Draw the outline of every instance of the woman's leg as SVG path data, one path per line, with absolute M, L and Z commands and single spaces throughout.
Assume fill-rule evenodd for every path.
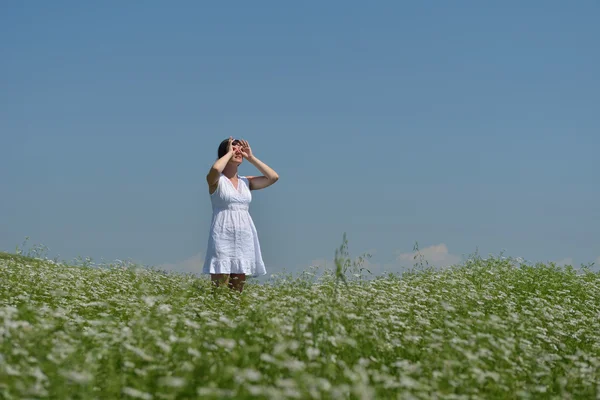
M 211 280 L 215 287 L 218 287 L 224 285 L 228 285 L 229 283 L 229 274 L 211 274 Z
M 243 291 L 243 287 L 246 280 L 246 275 L 242 273 L 243 274 L 235 274 L 231 273 L 233 274 L 229 274 L 229 286 L 231 289 L 239 291 L 240 293 Z

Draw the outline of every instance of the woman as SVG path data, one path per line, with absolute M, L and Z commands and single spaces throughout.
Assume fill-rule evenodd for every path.
M 255 156 L 246 140 L 235 140 L 231 137 L 221 142 L 218 151 L 218 159 L 212 166 L 206 177 L 213 211 L 203 272 L 211 275 L 211 281 L 217 286 L 225 284 L 241 293 L 247 276 L 257 276 L 267 274 L 262 257 L 256 228 L 248 210 L 252 198 L 251 191 L 265 188 L 276 182 L 279 178 L 278 174 Z M 238 176 L 238 168 L 244 158 L 258 169 L 264 175 L 260 176 Z

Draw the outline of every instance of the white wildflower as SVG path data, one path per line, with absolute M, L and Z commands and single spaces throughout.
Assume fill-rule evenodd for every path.
M 83 307 L 106 307 L 107 305 L 107 303 L 98 301 L 94 301 L 96 302 L 91 302 L 82 304 Z
M 164 353 L 169 354 L 171 353 L 171 349 L 172 350 L 170 345 L 160 340 L 157 340 L 156 344 Z
M 282 363 L 282 365 L 292 371 L 302 371 L 305 367 L 305 363 L 299 360 L 293 359 L 291 360 L 287 360 Z
M 215 342 L 218 346 L 231 350 L 236 346 L 236 341 L 232 339 L 222 338 L 217 338 Z
M 36 378 L 36 380 L 40 381 L 44 381 L 48 380 L 48 378 L 37 365 L 30 373 L 30 375 Z
M 145 361 L 153 361 L 154 359 L 150 355 L 146 354 L 143 350 L 129 344 L 125 343 L 123 346 L 137 355 Z
M 131 397 L 144 400 L 150 400 L 152 399 L 152 395 L 130 387 L 126 387 L 122 389 L 122 393 Z
M 89 374 L 91 373 L 85 371 L 81 372 L 77 371 L 61 371 L 60 373 L 62 376 L 75 383 L 82 384 L 86 384 L 91 382 L 93 378 L 92 374 Z
M 188 348 L 187 350 L 188 354 L 194 357 L 201 357 L 201 353 L 197 350 L 193 348 Z
M 249 391 L 251 395 L 255 396 L 259 396 L 265 393 L 263 387 L 255 385 L 247 385 L 246 388 Z
M 412 389 L 417 388 L 419 385 L 418 381 L 417 381 L 412 378 L 408 376 L 402 376 L 400 379 L 400 385 L 405 388 Z
M 281 378 L 276 381 L 277 386 L 278 386 L 286 388 L 296 388 L 297 386 L 296 382 L 292 379 L 288 378 Z
M 186 385 L 186 381 L 184 378 L 178 377 L 163 377 L 159 379 L 159 383 L 160 385 L 169 387 L 174 388 L 180 388 Z
M 195 329 L 200 329 L 200 325 L 197 323 L 186 318 L 184 321 L 184 324 L 189 327 Z
M 143 300 L 148 307 L 153 307 L 157 300 L 157 297 L 149 296 L 145 296 L 141 298 L 143 299 Z
M 261 360 L 270 363 L 275 363 L 276 361 L 276 359 L 269 354 L 266 353 L 262 353 L 260 357 Z
M 225 316 L 221 315 L 219 318 L 219 321 L 228 326 L 231 328 L 235 328 L 236 326 L 236 324 L 228 318 Z
M 4 366 L 6 374 L 10 376 L 20 376 L 20 372 L 12 367 L 11 365 L 6 365 Z
M 256 382 L 260 380 L 262 378 L 262 374 L 258 371 L 254 369 L 246 369 L 242 371 L 241 376 L 247 380 L 252 382 Z
M 158 311 L 162 313 L 167 314 L 171 312 L 172 310 L 172 309 L 171 305 L 167 304 L 162 304 L 158 307 Z
M 319 356 L 320 354 L 320 350 L 317 348 L 312 347 L 308 347 L 306 351 L 306 352 L 308 359 L 312 360 Z

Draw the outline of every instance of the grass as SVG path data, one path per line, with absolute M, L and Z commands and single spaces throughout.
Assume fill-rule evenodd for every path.
M 596 399 L 600 391 L 600 276 L 588 270 L 545 264 L 530 265 L 506 257 L 472 258 L 463 264 L 441 270 L 422 268 L 403 274 L 363 279 L 359 265 L 348 262 L 345 244 L 336 252 L 336 268 L 319 276 L 309 271 L 297 277 L 281 276 L 261 285 L 251 281 L 241 295 L 225 289 L 214 292 L 207 280 L 124 265 L 109 265 L 103 268 L 77 267 L 24 255 L 0 253 L 0 398 L 145 399 L 256 399 Z

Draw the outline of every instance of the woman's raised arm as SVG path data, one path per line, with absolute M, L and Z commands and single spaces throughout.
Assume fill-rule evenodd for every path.
M 228 152 L 222 157 L 217 160 L 211 167 L 206 177 L 210 192 L 212 193 L 217 187 L 220 175 L 229 161 L 232 157 L 234 153 L 232 143 L 234 138 L 230 137 L 229 140 Z
M 252 152 L 251 148 L 246 140 L 241 140 L 242 148 L 242 155 L 264 175 L 262 176 L 247 176 L 251 190 L 257 190 L 265 188 L 272 185 L 279 179 L 279 175 L 270 167 L 256 157 Z

